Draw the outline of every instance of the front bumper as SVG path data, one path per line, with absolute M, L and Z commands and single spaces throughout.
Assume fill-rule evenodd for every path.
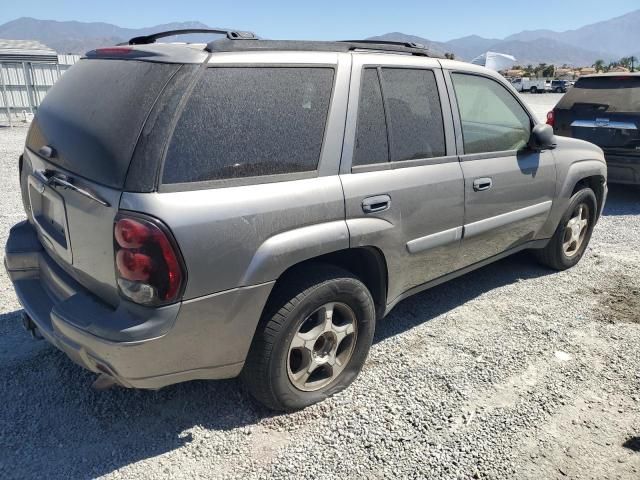
M 32 226 L 27 222 L 22 222 L 11 229 L 5 252 L 5 266 L 14 286 L 19 300 L 27 314 L 45 339 L 68 355 L 73 361 L 94 372 L 107 375 L 123 386 L 152 389 L 188 380 L 230 378 L 238 375 L 241 370 L 264 305 L 274 282 L 231 290 L 160 308 L 146 308 L 123 300 L 117 307 L 106 304 L 84 288 L 56 263 L 42 247 Z
M 640 185 L 640 157 L 622 156 L 624 155 L 613 154 L 605 152 L 605 157 L 607 162 L 608 178 L 609 183 Z

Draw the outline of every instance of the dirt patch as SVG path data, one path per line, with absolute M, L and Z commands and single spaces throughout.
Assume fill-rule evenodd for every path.
M 600 318 L 610 323 L 640 323 L 640 279 L 627 276 L 619 276 L 611 287 L 605 289 L 591 288 L 591 292 L 597 295 L 597 308 Z

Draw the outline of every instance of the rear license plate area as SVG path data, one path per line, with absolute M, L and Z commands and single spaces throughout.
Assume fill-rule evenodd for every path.
M 65 260 L 70 264 L 72 260 L 68 231 L 65 202 L 63 197 L 50 186 L 35 177 L 29 176 L 29 199 L 33 218 L 36 224 L 36 229 L 41 239 L 43 246 Z

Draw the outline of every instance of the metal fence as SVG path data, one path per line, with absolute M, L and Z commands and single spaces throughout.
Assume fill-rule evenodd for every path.
M 28 61 L 22 62 L 0 61 L 0 124 L 13 125 L 17 123 L 30 121 L 30 120 L 50 88 L 71 65 L 77 61 L 79 57 L 72 55 L 59 55 L 59 63 L 30 62 Z

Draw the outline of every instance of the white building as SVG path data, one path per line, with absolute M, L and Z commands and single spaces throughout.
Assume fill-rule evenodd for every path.
M 77 55 L 58 55 L 54 50 L 39 42 L 28 40 L 12 40 L 0 39 L 0 124 L 7 124 L 11 125 L 16 122 L 28 121 L 40 104 L 46 93 L 62 74 L 81 57 Z

